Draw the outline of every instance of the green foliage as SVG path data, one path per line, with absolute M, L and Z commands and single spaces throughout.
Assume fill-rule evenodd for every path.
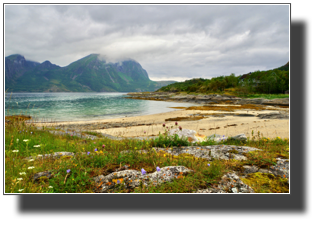
M 212 93 L 225 93 L 227 89 L 234 89 L 233 95 L 235 95 L 244 97 L 248 95 L 264 93 L 265 94 L 275 94 L 284 93 L 284 91 L 289 90 L 289 65 L 288 63 L 284 66 L 280 67 L 276 69 L 265 71 L 257 71 L 247 74 L 240 76 L 236 76 L 233 73 L 228 76 L 224 76 L 214 77 L 210 79 L 196 78 L 182 82 L 174 83 L 161 88 L 157 91 L 168 92 L 176 92 L 199 93 L 203 93 L 207 94 Z
M 177 147 L 182 146 L 190 146 L 191 144 L 188 140 L 188 139 L 184 137 L 180 138 L 177 134 L 172 135 L 174 136 L 164 135 L 160 134 L 158 138 L 151 140 L 151 142 L 150 144 L 154 147 L 163 147 L 163 148 L 175 146 Z

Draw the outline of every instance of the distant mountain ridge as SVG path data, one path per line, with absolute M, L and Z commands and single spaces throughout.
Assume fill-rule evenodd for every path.
M 5 57 L 5 89 L 9 92 L 97 92 L 118 92 L 141 91 L 154 91 L 161 87 L 176 82 L 174 81 L 151 81 L 147 73 L 138 62 L 130 59 L 116 63 L 108 63 L 100 58 L 100 54 L 91 54 L 72 63 L 65 67 L 61 67 L 54 64 L 47 60 L 42 63 L 35 62 L 26 60 L 22 55 L 16 54 Z

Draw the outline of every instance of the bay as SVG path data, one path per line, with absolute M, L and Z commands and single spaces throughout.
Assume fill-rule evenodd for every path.
M 5 115 L 17 115 L 21 114 L 25 115 L 29 115 L 33 117 L 33 121 L 39 122 L 60 121 L 89 121 L 103 119 L 108 119 L 135 116 L 139 116 L 167 112 L 175 110 L 169 107 L 181 106 L 186 107 L 193 106 L 193 104 L 158 101 L 143 100 L 127 99 L 127 93 L 97 93 L 67 92 L 60 92 L 56 93 L 7 93 L 5 96 Z

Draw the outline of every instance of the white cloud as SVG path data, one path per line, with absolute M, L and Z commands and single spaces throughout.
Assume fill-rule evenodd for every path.
M 65 66 L 92 53 L 102 54 L 105 59 L 113 62 L 128 58 L 132 58 L 140 63 L 152 79 L 184 78 L 201 77 L 210 78 L 214 76 L 227 75 L 231 73 L 240 74 L 249 72 L 253 69 L 274 68 L 285 64 L 289 59 L 289 5 L 283 5 L 172 5 L 54 5 L 5 5 L 5 56 L 17 53 L 24 55 L 26 59 L 42 62 L 48 60 L 57 65 Z

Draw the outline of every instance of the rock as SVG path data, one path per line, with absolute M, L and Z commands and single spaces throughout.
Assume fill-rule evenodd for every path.
M 289 98 L 283 98 L 281 99 L 271 99 L 273 100 L 264 99 L 262 103 L 264 105 L 276 105 L 289 106 Z
M 209 189 L 199 190 L 193 193 L 254 193 L 254 190 L 249 186 L 243 183 L 241 179 L 234 173 L 229 173 L 225 175 L 224 175 L 216 188 L 212 189 L 211 188 Z
M 35 156 L 31 156 L 24 159 L 26 160 L 35 159 L 39 160 L 37 159 L 53 158 L 59 158 L 63 156 L 74 156 L 74 153 L 70 152 L 55 152 L 52 154 L 47 154 Z
M 270 170 L 266 169 L 259 169 L 258 172 L 263 173 L 272 173 Z
M 201 142 L 205 140 L 206 138 L 206 136 L 198 134 L 196 131 L 187 129 L 183 129 L 181 130 L 174 128 L 176 129 L 171 129 L 167 134 L 171 136 L 176 134 L 181 138 L 186 138 L 191 142 Z
M 258 167 L 254 166 L 255 165 L 251 166 L 245 165 L 244 167 L 243 165 L 244 171 L 243 173 L 245 174 L 254 173 L 258 171 L 259 170 Z
M 230 139 L 242 141 L 246 141 L 247 139 L 247 138 L 244 133 L 231 137 L 230 138 Z
M 255 98 L 253 99 L 242 99 L 237 101 L 236 104 L 263 104 L 261 103 L 265 100 L 261 98 Z
M 43 171 L 45 172 L 41 172 L 34 174 L 33 179 L 33 181 L 39 181 L 41 177 L 44 177 L 45 179 L 49 179 L 53 177 L 52 173 L 49 171 Z
M 182 177 L 187 174 L 194 171 L 182 166 L 167 166 L 161 168 L 159 172 L 157 171 L 147 174 L 143 175 L 140 171 L 132 170 L 125 170 L 117 172 L 112 173 L 106 176 L 101 175 L 93 178 L 97 184 L 100 184 L 101 186 L 100 192 L 104 193 L 110 189 L 121 184 L 126 188 L 135 188 L 141 186 L 147 187 L 149 185 L 156 185 L 161 184 L 165 182 L 169 182 L 177 178 Z
M 226 145 L 214 145 L 212 146 L 186 146 L 182 147 L 160 148 L 153 148 L 155 152 L 163 151 L 167 153 L 172 155 L 177 156 L 181 154 L 189 154 L 195 157 L 200 158 L 211 161 L 215 159 L 228 160 L 232 159 L 237 160 L 248 160 L 243 154 L 252 151 L 261 150 L 256 148 L 244 146 Z M 147 150 L 139 150 L 140 153 L 147 153 Z M 129 152 L 128 150 L 127 151 L 123 151 L 120 153 L 125 153 Z
M 271 166 L 269 170 L 270 170 L 272 174 L 280 176 L 283 178 L 285 178 L 289 179 L 289 160 L 285 159 L 277 158 L 277 164 L 275 166 Z
M 262 114 L 258 114 L 257 117 L 259 117 L 261 119 L 289 119 L 289 114 L 284 112 L 270 112 L 272 113 Z

